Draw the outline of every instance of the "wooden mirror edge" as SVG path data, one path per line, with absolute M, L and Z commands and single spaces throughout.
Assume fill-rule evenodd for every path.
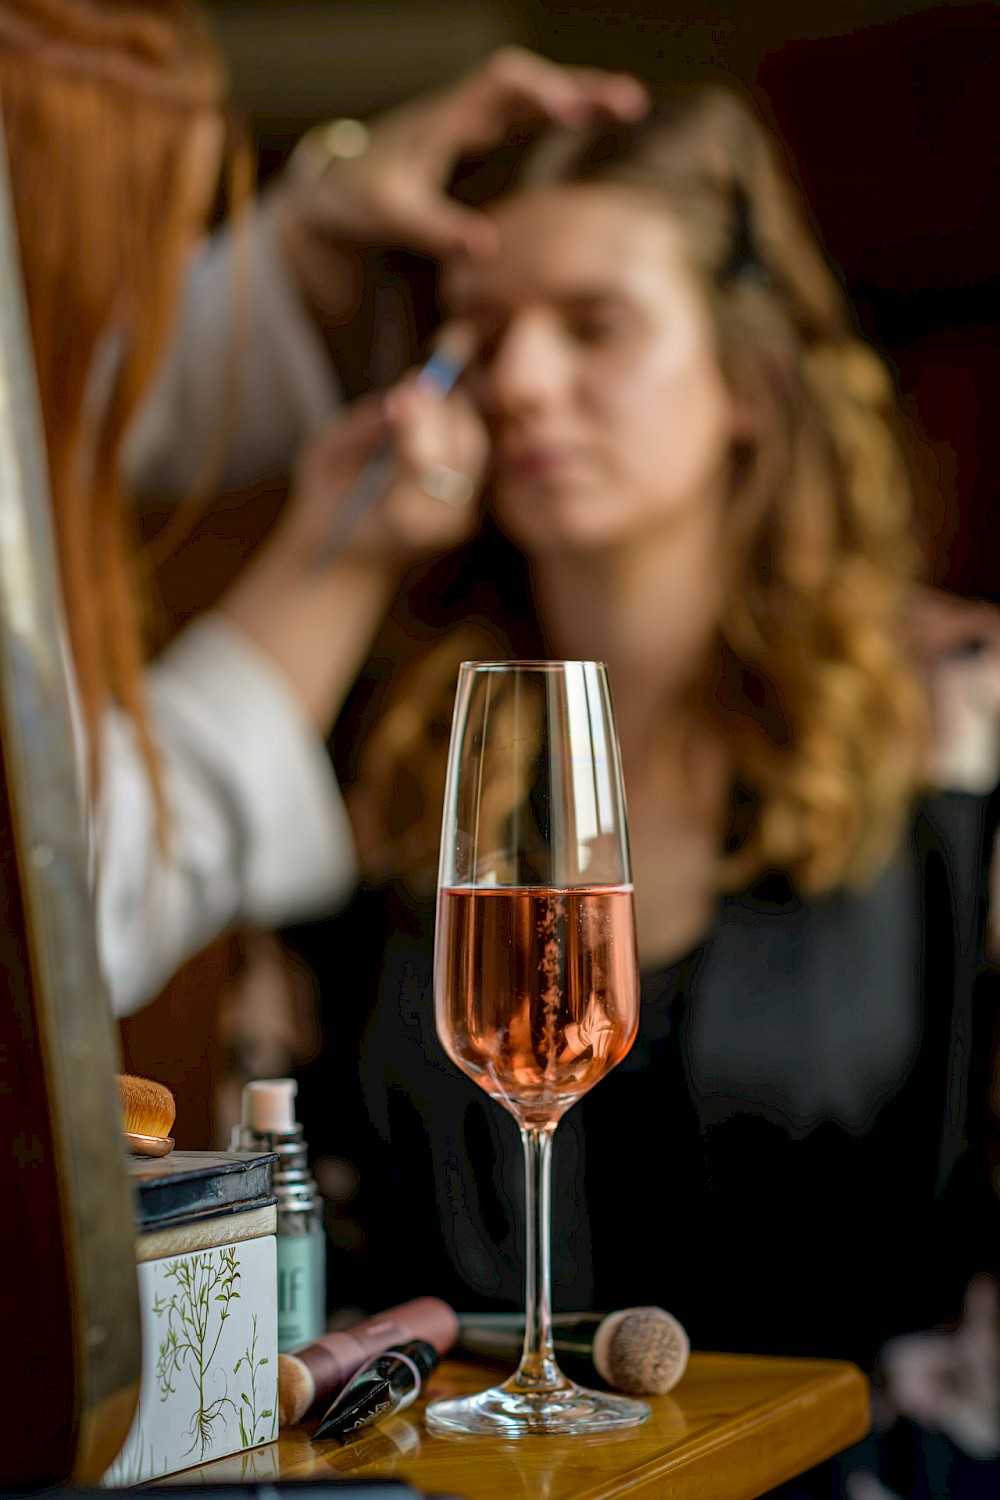
M 0 133 L 0 526 L 0 731 L 14 859 L 6 860 L 6 875 L 20 884 L 11 905 L 23 914 L 24 941 L 7 944 L 27 972 L 10 980 L 25 995 L 21 1035 L 36 1054 L 29 1077 L 43 1081 L 50 1129 L 37 1137 L 39 1150 L 2 1143 L 10 1190 L 45 1193 L 56 1208 L 62 1261 L 67 1279 L 72 1359 L 72 1421 L 70 1473 L 37 1475 L 41 1481 L 97 1482 L 125 1440 L 137 1400 L 141 1355 L 132 1194 L 122 1148 L 114 1074 L 119 1069 L 116 1031 L 98 959 L 66 668 L 68 654 L 53 542 L 38 404 L 3 141 Z M 25 1380 L 45 1378 L 47 1350 L 32 1348 L 7 1351 Z M 6 1046 L 19 1045 L 14 1026 Z M 37 1476 L 12 1475 L 21 1484 Z

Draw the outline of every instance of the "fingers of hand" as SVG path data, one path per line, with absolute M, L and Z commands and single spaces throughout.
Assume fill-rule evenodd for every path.
M 390 425 L 380 396 L 361 397 L 335 415 L 310 442 L 304 451 L 299 466 L 299 482 L 311 481 L 338 493 L 347 489 L 373 452 L 380 439 L 386 436 Z
M 474 497 L 476 489 L 475 481 L 471 475 L 444 464 L 435 464 L 421 472 L 417 480 L 420 488 L 430 497 L 454 506 L 466 506 Z
M 508 126 L 525 117 L 537 117 L 568 126 L 579 125 L 601 112 L 625 119 L 639 118 L 649 107 L 649 97 L 642 83 L 629 75 L 588 68 L 564 68 L 526 49 L 512 46 L 499 49 L 459 85 L 456 92 L 466 102 L 468 134 L 462 145 L 482 147 L 498 143 Z
M 963 1300 L 962 1322 L 977 1327 L 987 1327 L 1000 1333 L 1000 1287 L 995 1277 L 988 1273 L 978 1273 L 972 1277 L 966 1287 Z
M 397 478 L 387 498 L 387 505 L 414 545 L 455 545 L 471 533 L 477 521 L 477 508 L 473 502 L 480 486 L 487 459 L 488 445 L 485 431 L 469 402 L 458 392 L 443 400 L 420 390 L 411 379 L 394 391 L 388 404 L 397 453 Z
M 449 89 L 419 98 L 388 113 L 366 131 L 366 145 L 357 156 L 331 159 L 322 133 L 313 132 L 315 150 L 309 158 L 304 201 L 298 210 L 307 221 L 386 239 L 440 255 L 461 253 L 486 259 L 496 248 L 496 232 L 487 217 L 445 196 L 444 186 L 456 161 L 467 151 L 488 149 L 501 143 L 512 126 L 525 119 L 547 120 L 557 125 L 578 126 L 602 114 L 624 119 L 636 119 L 648 109 L 649 99 L 644 86 L 632 76 L 588 68 L 565 68 L 519 47 L 504 47 Z M 314 158 L 326 160 L 326 170 L 317 176 Z
M 624 121 L 632 121 L 640 119 L 649 111 L 651 101 L 647 88 L 639 79 L 629 74 L 608 72 L 597 69 L 574 69 L 571 73 L 589 112 L 600 111 Z
M 895 1410 L 924 1424 L 935 1425 L 954 1385 L 956 1372 L 956 1353 L 952 1336 L 940 1333 L 929 1333 L 903 1337 L 890 1341 L 883 1351 L 883 1364 L 888 1399 Z
M 480 211 L 468 208 L 442 193 L 439 181 L 428 180 L 425 191 L 418 193 L 410 191 L 407 199 L 399 198 L 395 206 L 395 223 L 400 241 L 411 247 L 438 256 L 467 255 L 475 259 L 486 259 L 498 249 L 498 234 L 490 219 Z
M 458 130 L 441 120 L 417 124 L 405 136 L 393 129 L 384 141 L 376 125 L 372 150 L 356 161 L 334 163 L 313 192 L 304 212 L 317 227 L 335 230 L 339 225 L 360 236 L 402 245 L 438 256 L 463 253 L 477 257 L 489 255 L 496 245 L 496 231 L 485 215 L 465 206 L 446 194 L 443 187 L 462 148 Z
M 488 439 L 481 421 L 467 397 L 456 390 L 444 399 L 420 387 L 412 373 L 386 397 L 385 408 L 388 423 L 395 440 L 401 468 L 415 477 L 437 465 L 445 465 L 467 472 L 477 483 L 485 467 L 488 451 Z

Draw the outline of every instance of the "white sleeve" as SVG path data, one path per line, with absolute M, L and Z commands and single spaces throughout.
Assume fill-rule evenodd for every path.
M 198 250 L 190 265 L 175 330 L 168 351 L 126 437 L 124 464 L 129 487 L 141 498 L 182 502 L 208 474 L 214 492 L 236 491 L 256 481 L 284 476 L 300 447 L 322 427 L 340 402 L 341 392 L 328 351 L 301 298 L 276 239 L 273 216 L 266 204 L 257 204 L 239 227 L 221 229 Z
M 235 626 L 213 612 L 187 628 L 147 673 L 153 728 L 162 764 L 169 828 L 165 852 L 158 843 L 152 789 L 130 718 L 120 710 L 108 713 L 104 734 L 101 795 L 95 821 L 98 867 L 96 890 L 98 942 L 116 1013 L 128 1014 L 155 996 L 180 964 L 240 917 L 268 927 L 335 909 L 352 891 L 356 872 L 350 826 L 325 747 L 280 675 Z

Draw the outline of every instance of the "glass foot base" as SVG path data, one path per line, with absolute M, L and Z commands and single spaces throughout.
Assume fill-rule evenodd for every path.
M 489 1435 L 507 1438 L 533 1434 L 576 1434 L 595 1433 L 639 1425 L 650 1416 L 650 1407 L 644 1402 L 613 1394 L 584 1388 L 569 1382 L 555 1390 L 527 1391 L 509 1383 L 471 1396 L 439 1400 L 430 1404 L 425 1411 L 426 1424 L 432 1433 Z

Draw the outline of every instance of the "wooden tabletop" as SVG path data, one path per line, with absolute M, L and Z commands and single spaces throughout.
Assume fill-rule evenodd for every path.
M 840 1362 L 694 1353 L 680 1384 L 668 1395 L 650 1399 L 652 1417 L 641 1427 L 593 1438 L 537 1436 L 511 1440 L 431 1436 L 422 1421 L 423 1400 L 346 1448 L 334 1441 L 312 1442 L 310 1425 L 283 1431 L 278 1441 L 253 1452 L 199 1466 L 165 1482 L 191 1483 L 317 1479 L 348 1475 L 403 1479 L 423 1494 L 482 1500 L 599 1500 L 669 1496 L 671 1500 L 750 1500 L 849 1446 L 868 1432 L 870 1387 L 856 1366 Z M 426 1386 L 425 1400 L 477 1391 L 507 1376 L 510 1366 L 446 1361 Z

